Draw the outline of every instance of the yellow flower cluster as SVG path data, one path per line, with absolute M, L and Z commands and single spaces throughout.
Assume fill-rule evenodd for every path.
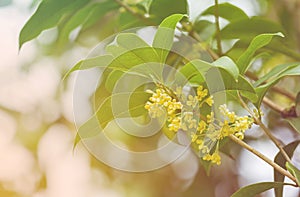
M 182 94 L 182 89 L 177 87 L 176 91 L 172 92 L 173 97 L 168 92 L 162 88 L 158 88 L 155 92 L 147 91 L 153 94 L 149 99 L 145 106 L 151 117 L 156 118 L 162 116 L 165 112 L 167 115 L 167 125 L 169 130 L 176 132 L 180 129 L 189 133 L 190 133 L 192 146 L 198 153 L 203 160 L 219 165 L 221 164 L 221 158 L 219 154 L 219 142 L 229 135 L 234 135 L 243 140 L 245 131 L 253 125 L 253 118 L 248 116 L 238 116 L 233 112 L 229 111 L 225 104 L 219 107 L 220 114 L 222 115 L 222 120 L 216 120 L 213 112 L 204 115 L 202 114 L 196 114 L 194 111 L 195 108 L 201 108 L 204 103 L 211 107 L 214 102 L 212 96 L 208 96 L 208 90 L 200 86 L 197 89 L 197 93 L 195 96 L 191 95 L 186 96 Z M 182 99 L 180 103 L 178 97 Z
M 224 117 L 225 118 L 224 122 L 218 124 L 221 127 L 220 132 L 219 139 L 223 139 L 223 138 L 228 136 L 232 134 L 241 139 L 242 141 L 244 138 L 244 134 L 246 130 L 250 128 L 254 121 L 252 117 L 248 116 L 243 116 L 241 117 L 237 116 L 234 112 L 230 112 L 225 104 L 219 107 L 219 109 L 221 113 Z
M 174 98 L 173 98 L 163 89 L 159 88 L 154 92 L 150 90 L 146 91 L 153 94 L 152 95 L 147 102 L 145 106 L 145 109 L 147 109 L 149 113 L 149 115 L 153 118 L 157 118 L 163 116 L 166 111 L 168 119 L 169 124 L 168 125 L 169 129 L 175 132 L 179 130 L 181 124 L 180 111 L 182 108 L 182 104 Z

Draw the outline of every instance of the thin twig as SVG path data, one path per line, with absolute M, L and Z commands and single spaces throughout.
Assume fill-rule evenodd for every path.
M 216 31 L 216 35 L 217 47 L 219 56 L 223 55 L 222 54 L 222 50 L 221 39 L 220 31 L 219 16 L 219 5 L 218 0 L 215 0 L 215 21 Z
M 250 114 L 254 119 L 256 123 L 260 126 L 265 133 L 278 148 L 284 157 L 288 162 L 292 162 L 291 161 L 288 155 L 285 151 L 282 144 L 279 142 L 275 136 L 273 136 L 272 132 L 262 123 L 260 119 L 256 117 L 256 116 L 249 108 L 242 98 L 238 92 L 238 94 L 239 100 L 242 105 Z
M 283 175 L 289 178 L 296 183 L 297 183 L 295 177 L 294 177 L 287 171 L 280 166 L 264 155 L 246 143 L 235 136 L 231 134 L 230 136 L 229 134 L 229 138 L 241 146 L 257 156 L 258 157 L 270 165 L 276 170 Z
M 134 10 L 129 6 L 127 4 L 120 0 L 113 0 L 122 7 L 131 14 L 135 17 L 146 23 L 148 25 L 155 25 L 154 23 L 143 15 L 140 14 Z
M 288 98 L 292 101 L 295 101 L 296 100 L 296 96 L 290 92 L 285 90 L 285 89 L 277 87 L 278 86 L 274 86 L 270 89 L 274 91 L 275 91 L 275 92 L 280 94 Z
M 284 108 L 278 105 L 268 98 L 266 97 L 263 98 L 263 103 L 275 111 L 281 114 L 284 110 Z
M 202 45 L 202 48 L 206 50 L 212 58 L 213 60 L 217 60 L 219 57 L 219 55 L 214 52 L 211 48 L 207 46 L 208 47 L 203 47 Z M 192 29 L 189 33 L 190 36 L 194 38 L 194 39 L 200 43 L 202 43 L 203 42 L 198 34 L 193 30 Z

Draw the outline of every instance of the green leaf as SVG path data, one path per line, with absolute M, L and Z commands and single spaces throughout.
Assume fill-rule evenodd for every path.
M 298 117 L 296 118 L 289 118 L 285 119 L 287 122 L 288 120 L 288 122 L 295 130 L 296 131 L 300 134 L 300 118 Z
M 82 25 L 82 30 L 86 29 L 93 25 L 97 22 L 104 16 L 111 11 L 116 10 L 120 7 L 119 6 L 115 1 L 107 0 L 101 2 L 95 6 L 93 10 L 92 9 L 85 21 Z
M 187 14 L 188 12 L 188 5 L 187 0 L 175 0 L 177 1 L 171 0 L 152 0 L 149 10 L 149 13 L 155 23 L 158 24 L 163 20 L 169 16 L 173 14 Z
M 205 20 L 200 20 L 196 21 L 193 25 L 193 30 L 194 30 L 199 33 L 201 33 L 205 31 L 206 29 L 211 28 L 215 31 L 215 24 L 209 21 Z M 210 34 L 212 37 L 211 31 Z M 202 39 L 205 40 L 207 39 Z
M 146 13 L 149 13 L 150 8 L 153 0 L 143 0 L 137 4 L 140 5 L 145 9 Z
M 160 62 L 162 62 L 164 63 L 168 54 L 170 49 L 172 48 L 174 36 L 176 25 L 185 15 L 181 14 L 176 14 L 172 15 L 163 20 L 158 29 L 156 33 L 153 41 L 152 46 L 157 49 L 157 51 L 159 58 Z
M 94 115 L 86 122 L 79 128 L 78 133 L 81 139 L 93 137 L 100 133 L 106 127 L 108 123 L 115 119 L 120 118 L 137 117 L 146 114 L 147 112 L 144 107 L 144 106 L 150 95 L 147 93 L 140 91 L 130 93 L 126 92 L 127 93 L 118 93 L 107 97 L 99 107 Z
M 245 52 L 241 55 L 237 61 L 238 66 L 241 74 L 244 74 L 248 68 L 251 61 L 256 51 L 261 48 L 269 44 L 273 37 L 274 36 L 278 36 L 283 37 L 285 36 L 281 33 L 271 33 L 267 34 L 261 34 L 255 37 L 251 42 L 249 46 Z
M 94 9 L 95 5 L 96 4 L 90 4 L 80 9 L 73 15 L 71 17 L 62 27 L 60 30 L 59 37 L 59 42 L 63 42 L 67 41 L 72 30 L 81 25 L 86 19 L 86 18 L 90 12 Z
M 113 45 L 108 45 L 105 50 L 112 55 L 104 55 L 84 60 L 78 63 L 67 73 L 65 77 L 66 77 L 72 72 L 78 70 L 82 70 L 91 68 L 96 67 L 103 68 L 107 71 L 105 76 L 106 82 L 104 81 L 107 90 L 112 91 L 116 83 L 119 79 L 125 72 L 129 74 L 141 76 L 147 78 L 153 79 L 160 81 L 162 78 L 162 71 L 163 67 L 158 64 L 159 60 L 158 56 L 155 50 L 151 47 L 143 40 L 135 34 L 131 33 L 121 33 L 116 38 L 116 43 Z
M 273 188 L 278 188 L 283 186 L 284 185 L 291 185 L 287 183 L 277 182 L 260 182 L 262 183 L 258 183 L 246 186 L 242 188 L 241 188 L 230 197 L 252 197 L 257 195 L 263 192 Z
M 276 23 L 269 20 L 267 20 L 257 17 L 251 17 L 253 18 L 235 21 L 230 23 L 221 30 L 221 35 L 222 39 L 238 39 L 245 40 L 250 42 L 254 37 L 260 34 L 269 33 L 283 32 L 284 34 L 284 29 Z
M 195 83 L 197 78 L 199 84 L 206 82 L 209 88 L 210 94 L 213 94 L 217 92 L 229 90 L 238 90 L 245 94 L 250 100 L 254 101 L 258 100 L 254 89 L 250 83 L 246 79 L 239 74 L 236 80 L 229 70 L 224 69 L 224 66 L 219 67 L 200 60 L 193 60 L 181 68 L 176 75 L 177 83 L 180 84 L 185 84 L 187 80 L 191 82 Z
M 113 1 L 104 1 L 100 3 L 97 3 L 89 4 L 80 9 L 74 14 L 68 20 L 61 28 L 60 30 L 59 37 L 60 42 L 64 42 L 68 40 L 70 32 L 81 25 L 81 29 L 85 29 L 82 26 L 88 22 L 86 21 L 89 21 L 91 17 L 95 17 L 96 21 L 110 11 L 117 8 L 119 6 Z M 95 16 L 95 12 L 97 12 L 97 16 Z
M 300 141 L 300 140 L 297 140 L 283 147 L 283 148 L 289 157 L 292 158 L 294 152 L 298 145 L 299 145 Z M 283 155 L 282 155 L 280 151 L 276 154 L 276 155 L 274 159 L 275 164 L 276 163 L 283 168 L 286 169 L 285 164 L 287 162 Z M 277 182 L 283 182 L 284 180 L 284 175 L 283 175 L 276 170 L 274 168 L 274 181 Z M 275 197 L 282 197 L 283 193 L 283 187 L 277 187 L 279 188 L 275 188 Z
M 286 162 L 286 167 L 289 172 L 296 178 L 296 181 L 299 187 L 300 184 L 300 170 L 295 167 L 294 165 L 289 162 Z
M 117 70 L 113 70 L 113 71 L 109 73 L 105 82 L 105 86 L 107 90 L 112 91 L 114 88 L 116 83 L 125 72 L 123 71 Z
M 113 56 L 109 55 L 102 55 L 104 56 L 99 56 L 83 60 L 80 61 L 67 72 L 63 78 L 63 80 L 67 78 L 72 72 L 79 70 L 84 70 L 96 67 L 103 68 L 107 67 L 113 60 Z
M 118 21 L 119 22 L 118 25 L 120 30 L 124 30 L 135 27 L 140 27 L 145 25 L 145 23 L 135 16 L 134 17 L 131 13 L 127 12 L 122 12 L 119 14 Z
M 19 49 L 21 48 L 24 43 L 31 40 L 35 38 L 44 30 L 48 29 L 57 25 L 64 15 L 68 14 L 80 8 L 85 5 L 90 1 L 88 0 L 66 0 L 62 1 L 58 0 L 53 0 L 51 1 L 42 1 L 39 6 L 35 13 L 34 13 L 26 23 L 22 29 L 19 36 Z
M 122 33 L 117 36 L 117 42 L 118 46 L 125 48 L 123 49 L 131 50 L 139 48 L 142 48 L 149 47 L 149 45 L 137 35 L 133 33 Z
M 233 60 L 226 56 L 223 56 L 221 57 L 212 63 L 212 64 L 218 66 L 216 67 L 221 67 L 228 71 L 235 79 L 237 79 L 239 75 L 239 70 L 237 66 Z
M 148 78 L 154 78 L 159 81 L 161 81 L 162 77 L 162 67 L 157 64 L 152 62 L 157 62 L 157 55 L 154 50 L 153 48 L 149 47 L 145 48 L 139 48 L 128 51 L 122 54 L 113 60 L 107 68 L 107 69 L 118 70 L 128 73 L 130 73 Z M 113 81 L 111 81 L 111 86 L 112 88 L 117 81 L 119 79 L 115 77 Z
M 293 76 L 300 75 L 300 64 L 298 63 L 289 63 L 291 64 L 286 64 L 280 65 L 274 68 L 254 84 L 255 88 L 256 86 L 255 90 L 258 96 L 258 99 L 256 103 L 255 104 L 256 107 L 259 107 L 261 104 L 263 98 L 269 89 L 271 87 L 277 83 L 278 81 L 284 77 L 289 76 Z
M 248 19 L 248 17 L 244 11 L 238 7 L 235 6 L 229 3 L 222 3 L 218 5 L 219 16 L 231 22 L 238 20 L 244 19 Z M 213 5 L 205 10 L 200 16 L 213 15 L 215 15 L 215 5 Z

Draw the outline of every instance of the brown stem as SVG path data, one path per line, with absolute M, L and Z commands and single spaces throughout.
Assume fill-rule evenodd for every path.
M 263 103 L 275 111 L 281 114 L 284 110 L 284 108 L 278 105 L 268 98 L 266 97 L 263 98 Z
M 249 108 L 240 95 L 241 94 L 238 94 L 239 98 L 239 100 L 242 105 L 250 114 L 254 119 L 257 124 L 262 128 L 265 133 L 278 148 L 284 157 L 288 162 L 292 162 L 291 161 L 288 155 L 285 151 L 282 144 L 281 144 L 275 136 L 273 136 L 272 132 L 262 123 L 260 119 L 256 117 L 256 116 Z
M 229 138 L 241 146 L 246 149 L 250 152 L 254 154 L 261 159 L 270 165 L 276 170 L 283 175 L 289 178 L 296 183 L 298 183 L 297 182 L 294 176 L 293 176 L 287 171 L 267 157 L 249 145 L 235 136 L 231 134 L 230 136 L 229 134 Z

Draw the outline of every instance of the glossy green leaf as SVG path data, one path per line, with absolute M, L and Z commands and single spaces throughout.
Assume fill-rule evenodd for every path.
M 289 172 L 295 177 L 298 185 L 300 185 L 300 170 L 294 166 L 294 165 L 289 162 L 286 162 L 286 167 Z
M 86 19 L 86 18 L 90 12 L 94 9 L 95 4 L 92 4 L 88 5 L 79 10 L 72 16 L 70 18 L 60 29 L 58 41 L 59 43 L 63 43 L 68 41 L 69 39 L 69 35 L 71 32 L 73 30 L 83 24 Z
M 197 20 L 193 25 L 193 30 L 194 30 L 199 33 L 201 33 L 205 31 L 207 29 L 213 29 L 213 31 L 209 31 L 210 35 L 212 36 L 211 32 L 214 32 L 215 30 L 215 24 L 209 21 L 205 20 Z
M 285 64 L 279 65 L 275 67 L 270 71 L 266 74 L 258 79 L 254 84 L 255 87 L 257 87 L 266 83 L 271 82 L 277 79 L 282 74 L 286 71 L 298 65 L 296 64 L 298 63 L 287 63 L 289 64 Z
M 260 182 L 262 183 L 258 183 L 246 186 L 242 188 L 241 188 L 230 197 L 253 197 L 263 192 L 273 188 L 277 188 L 281 187 L 285 185 L 291 185 L 287 183 L 277 182 Z
M 172 47 L 173 43 L 175 29 L 177 24 L 185 15 L 181 14 L 176 14 L 172 15 L 163 20 L 158 29 L 156 33 L 153 41 L 152 46 L 157 49 L 157 51 L 159 58 L 160 62 L 165 62 L 167 56 L 169 52 Z
M 283 147 L 283 148 L 289 157 L 292 158 L 294 152 L 298 145 L 299 145 L 300 141 L 300 140 L 297 140 Z M 282 155 L 280 151 L 276 154 L 276 155 L 274 159 L 275 164 L 276 163 L 283 168 L 286 169 L 285 165 L 287 161 L 286 160 L 283 155 Z M 274 168 L 274 181 L 277 182 L 283 182 L 284 180 L 284 175 L 283 175 L 276 170 Z M 282 197 L 283 193 L 283 186 L 274 189 L 275 193 L 275 197 Z
M 259 107 L 261 103 L 263 98 L 269 89 L 271 87 L 276 84 L 279 80 L 283 78 L 283 77 L 290 76 L 300 75 L 300 67 L 299 63 L 292 63 L 288 64 L 280 65 L 273 69 L 255 83 L 254 84 L 256 92 L 257 92 L 258 98 L 257 102 L 255 103 L 256 107 Z
M 244 19 L 248 19 L 248 17 L 244 11 L 238 7 L 235 6 L 229 3 L 220 3 L 222 4 L 218 4 L 218 12 L 219 16 L 231 22 L 238 20 Z M 213 5 L 205 10 L 201 15 L 201 16 L 210 15 L 215 15 L 215 5 Z
M 143 0 L 137 4 L 140 5 L 145 9 L 146 13 L 149 13 L 151 5 L 153 0 Z
M 224 66 L 219 67 L 200 60 L 193 60 L 180 69 L 176 77 L 179 82 L 178 83 L 184 84 L 188 81 L 196 82 L 195 78 L 199 80 L 198 83 L 199 84 L 206 82 L 208 84 L 210 93 L 213 94 L 217 92 L 228 90 L 238 90 L 246 94 L 249 99 L 256 102 L 257 97 L 254 89 L 250 83 L 246 79 L 239 74 L 236 80 L 229 70 L 224 69 Z
M 93 8 L 82 25 L 82 28 L 83 30 L 90 27 L 99 21 L 104 16 L 111 11 L 116 10 L 120 7 L 119 6 L 115 1 L 107 0 L 106 1 L 102 1 Z
M 119 93 L 112 95 L 105 99 L 96 112 L 94 116 L 93 116 L 79 128 L 78 132 L 81 139 L 93 137 L 100 133 L 106 127 L 108 123 L 115 119 L 120 118 L 137 117 L 146 114 L 147 112 L 144 107 L 145 104 L 149 97 L 149 94 L 141 91 L 129 93 Z
M 68 77 L 72 72 L 79 70 L 84 70 L 96 67 L 103 68 L 107 67 L 113 60 L 113 56 L 111 55 L 102 55 L 104 56 L 99 56 L 83 60 L 80 61 L 67 72 L 63 78 L 64 79 Z
M 146 24 L 143 21 L 135 16 L 128 12 L 122 12 L 119 14 L 118 21 L 118 27 L 120 31 L 125 30 L 131 28 L 144 26 Z
M 24 43 L 31 40 L 35 38 L 44 30 L 48 29 L 57 25 L 64 15 L 68 14 L 80 8 L 85 5 L 90 1 L 88 0 L 66 0 L 62 1 L 58 0 L 53 0 L 51 1 L 42 1 L 39 6 L 35 13 L 34 13 L 26 23 L 22 29 L 19 36 L 19 48 L 21 48 Z
M 79 62 L 65 75 L 68 76 L 72 72 L 77 70 L 81 70 L 88 69 L 96 67 L 108 69 L 121 71 L 123 72 L 128 71 L 134 67 L 140 65 L 153 62 L 158 62 L 158 56 L 155 50 L 147 45 L 148 44 L 136 35 L 137 34 L 130 33 L 122 33 L 117 36 L 116 41 L 116 45 L 109 45 L 106 47 L 106 51 L 111 54 L 108 54 L 91 58 Z M 151 69 L 151 65 L 145 65 L 144 70 L 140 70 L 140 73 L 147 73 L 149 77 L 150 74 L 157 75 L 161 71 L 156 69 Z M 136 70 L 136 75 L 139 72 Z
M 161 23 L 164 19 L 173 14 L 187 14 L 188 12 L 188 5 L 187 0 L 175 0 L 177 1 L 171 0 L 152 0 L 149 10 L 149 13 L 152 18 L 153 21 L 157 24 Z
M 300 134 L 300 118 L 298 117 L 296 118 L 289 118 L 285 119 L 287 122 L 288 120 L 288 122 L 295 130 L 296 131 Z
M 122 47 L 128 50 L 133 50 L 133 49 L 149 47 L 149 45 L 142 39 L 136 34 L 132 33 L 122 33 L 117 36 L 117 42 L 118 46 Z
M 113 90 L 116 83 L 121 77 L 125 72 L 123 71 L 118 70 L 114 70 L 110 72 L 107 77 L 105 82 L 105 86 L 107 90 L 111 91 Z
M 257 50 L 269 44 L 273 37 L 274 36 L 279 36 L 284 37 L 282 33 L 270 33 L 268 34 L 261 34 L 255 37 L 251 42 L 249 46 L 245 52 L 241 55 L 237 61 L 237 64 L 239 68 L 241 74 L 244 74 L 247 70 L 254 55 Z
M 221 35 L 222 39 L 236 39 L 245 40 L 250 42 L 254 37 L 260 34 L 271 33 L 283 32 L 284 34 L 284 30 L 281 26 L 274 22 L 257 17 L 251 17 L 253 18 L 235 21 L 230 23 L 221 30 Z
M 116 70 L 125 71 L 128 73 L 134 73 L 134 74 L 150 78 L 154 77 L 156 80 L 160 81 L 162 77 L 161 67 L 159 67 L 154 63 L 151 62 L 157 62 L 157 55 L 153 49 L 153 48 L 148 47 L 146 48 L 140 48 L 131 50 L 126 52 L 115 58 L 107 68 L 108 69 Z
M 62 26 L 60 30 L 59 37 L 60 42 L 63 42 L 67 41 L 72 30 L 76 28 L 81 26 L 82 30 L 83 29 L 83 25 L 87 23 L 87 21 L 89 21 L 91 17 L 93 17 L 97 20 L 98 20 L 107 13 L 112 10 L 118 8 L 118 5 L 113 1 L 102 1 L 104 2 L 90 4 L 80 9 L 68 19 L 68 21 Z M 97 12 L 97 16 L 95 16 L 94 12 Z
M 237 66 L 233 60 L 226 56 L 223 56 L 221 57 L 212 63 L 212 64 L 218 66 L 216 67 L 221 67 L 228 71 L 236 80 L 239 76 L 239 70 Z

